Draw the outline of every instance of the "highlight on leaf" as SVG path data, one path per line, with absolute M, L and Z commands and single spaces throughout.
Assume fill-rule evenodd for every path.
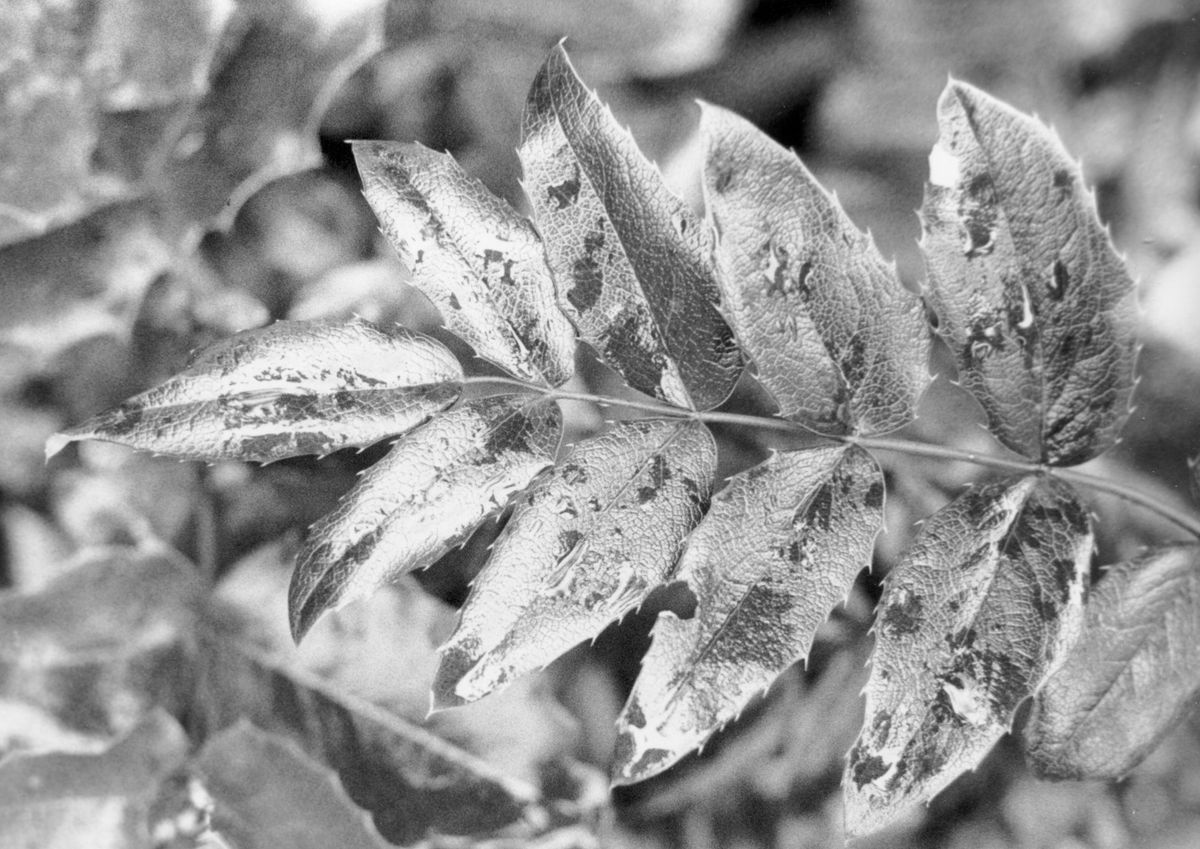
M 567 319 L 555 306 L 554 289 L 540 239 L 527 220 L 465 173 L 449 154 L 439 154 L 418 144 L 386 142 L 355 142 L 353 148 L 367 199 L 388 238 L 412 273 L 412 282 L 440 309 L 447 328 L 473 347 L 477 354 L 520 378 L 557 386 L 569 379 L 574 370 L 575 336 Z
M 400 439 L 385 457 L 369 468 L 336 508 L 311 529 L 297 560 L 288 601 L 292 632 L 298 641 L 321 614 L 368 595 L 403 573 L 427 567 L 452 548 L 463 543 L 488 517 L 498 514 L 513 494 L 524 489 L 538 472 L 553 463 L 563 421 L 557 406 L 542 395 L 485 398 L 465 403 Z
M 641 604 L 652 589 L 667 580 L 685 535 L 698 523 L 708 502 L 716 467 L 716 445 L 707 427 L 695 421 L 643 420 L 618 423 L 608 432 L 577 444 L 555 468 L 542 475 L 519 503 L 462 608 L 457 629 L 444 647 L 434 691 L 435 707 L 448 707 L 482 698 L 523 673 L 543 667 L 582 640 L 595 637 L 607 625 Z
M 453 355 L 435 339 L 400 327 L 386 331 L 360 319 L 348 323 L 281 321 L 264 328 L 241 332 L 201 351 L 183 372 L 74 428 L 55 435 L 47 443 L 47 456 L 52 456 L 72 441 L 96 438 L 155 453 L 188 459 L 235 459 L 268 462 L 306 454 L 324 455 L 345 447 L 361 447 L 408 430 L 457 400 L 464 372 Z
M 961 382 L 983 406 L 991 429 L 1002 443 L 1021 454 L 1058 466 L 1084 462 L 1113 446 L 1128 415 L 1135 381 L 1137 306 L 1135 287 L 1097 214 L 1093 195 L 1085 188 L 1078 164 L 1071 160 L 1052 130 L 966 83 L 950 81 L 938 102 L 939 138 L 930 157 L 930 176 L 922 212 L 929 301 L 939 318 L 938 330 L 956 356 Z
M 524 112 L 519 153 L 524 170 L 524 183 L 556 282 L 559 305 L 579 330 L 580 336 L 635 389 L 681 407 L 709 409 L 726 400 L 741 372 L 741 357 L 731 331 L 715 306 L 718 296 L 709 233 L 685 205 L 667 189 L 658 170 L 643 157 L 633 140 L 576 74 L 561 45 L 553 50 L 534 80 Z
M 928 801 L 960 774 L 975 767 L 1011 725 L 1015 710 L 1061 662 L 1080 631 L 1084 590 L 1094 540 L 1087 514 L 1068 484 L 1032 475 L 993 483 L 967 492 L 928 519 L 902 561 L 888 575 L 876 615 L 875 636 L 863 729 L 851 752 L 843 781 L 847 834 L 864 834 L 886 826 L 913 805 Z
M 283 572 L 270 576 L 280 595 L 277 628 L 242 622 L 201 601 L 202 583 L 157 570 L 128 600 L 175 612 L 162 642 L 133 627 L 135 656 L 183 653 L 201 696 L 186 711 L 210 731 L 245 718 L 288 737 L 342 776 L 354 804 L 374 812 L 382 834 L 407 844 L 430 840 L 537 839 L 589 817 L 588 786 L 564 761 L 517 777 L 428 730 L 473 708 L 425 721 L 399 713 L 379 682 L 422 680 L 408 706 L 463 707 L 543 667 L 643 604 L 656 586 L 682 581 L 697 600 L 691 618 L 663 612 L 617 728 L 615 783 L 653 777 L 705 743 L 797 660 L 808 660 L 818 629 L 868 565 L 883 521 L 885 482 L 872 450 L 1020 473 L 970 490 L 928 518 L 881 587 L 864 723 L 842 776 L 848 834 L 880 830 L 981 762 L 1029 696 L 1034 701 L 1024 743 L 1034 770 L 1048 776 L 1122 776 L 1177 723 L 1200 688 L 1195 544 L 1164 547 L 1113 568 L 1083 607 L 1094 534 L 1072 481 L 1141 504 L 1200 538 L 1200 519 L 1121 482 L 1070 469 L 1113 446 L 1129 412 L 1137 347 L 1135 290 L 1073 162 L 1047 127 L 964 83 L 952 81 L 942 95 L 923 213 L 926 300 L 990 431 L 1022 460 L 960 445 L 879 436 L 911 423 L 926 384 L 931 342 L 919 299 L 796 156 L 729 111 L 702 106 L 704 216 L 693 215 L 556 47 L 536 75 L 523 110 L 519 154 L 533 222 L 490 193 L 449 156 L 412 143 L 356 142 L 353 149 L 369 203 L 419 289 L 440 309 L 447 331 L 510 377 L 470 373 L 440 341 L 405 328 L 323 320 L 283 322 L 238 334 L 199 352 L 182 373 L 47 441 L 49 456 L 76 440 L 101 439 L 176 458 L 270 461 L 399 439 L 310 532 L 299 553 L 283 617 Z M 374 633 L 361 615 L 403 574 L 428 567 L 509 506 L 515 503 L 451 630 L 445 618 L 419 660 L 376 669 L 369 697 L 328 671 L 354 667 L 343 643 L 321 644 L 325 632 Z M 101 603 L 48 639 L 73 650 L 79 627 L 111 637 L 117 602 L 72 573 L 53 583 L 55 598 Z M 38 669 L 26 682 L 23 643 L 0 670 L 27 701 L 61 679 L 77 697 L 77 670 Z M 731 393 L 749 362 L 780 414 L 739 411 Z M 621 379 L 571 387 L 578 334 Z M 713 499 L 719 445 L 707 425 L 754 430 L 756 439 L 723 441 L 720 460 L 733 476 Z M 570 401 L 624 409 L 617 421 L 569 421 Z M 30 593 L 0 600 L 29 623 L 51 602 Z M 141 695 L 124 691 L 118 705 L 84 687 L 105 722 Z M 326 652 L 319 670 L 298 660 L 301 651 Z M 912 474 L 918 463 L 888 465 L 892 479 Z M 558 457 L 562 431 L 585 434 Z M 291 645 L 328 614 L 300 650 Z M 187 697 L 159 690 L 156 704 Z M 555 796 L 553 769 L 569 792 Z M 124 669 L 121 652 L 102 668 Z
M 776 400 L 782 414 L 820 432 L 887 432 L 913 420 L 918 399 L 930 379 L 927 366 L 930 344 L 920 300 L 901 286 L 894 265 L 886 264 L 869 236 L 855 228 L 834 196 L 824 190 L 800 160 L 743 119 L 719 107 L 704 104 L 700 130 L 705 147 L 704 188 L 709 218 L 716 232 L 723 308 L 748 356 L 756 365 L 758 379 Z
M 697 598 L 694 617 L 683 621 L 670 611 L 661 613 L 653 631 L 653 642 L 621 717 L 613 772 L 617 783 L 640 781 L 668 768 L 740 713 L 755 694 L 765 691 L 773 680 L 796 661 L 807 658 L 817 629 L 839 601 L 844 601 L 858 573 L 870 564 L 873 542 L 882 525 L 884 481 L 871 455 L 853 446 L 785 451 L 738 475 L 714 497 L 709 513 L 689 537 L 671 580 L 685 582 Z
M 1136 558 L 1109 568 L 1088 600 L 1082 633 L 1061 665 L 1035 697 L 1023 735 L 1029 762 L 1039 776 L 1057 779 L 1120 779 L 1130 772 L 1194 706 L 1200 685 L 1200 548 L 1196 544 L 1179 544 L 1153 549 Z

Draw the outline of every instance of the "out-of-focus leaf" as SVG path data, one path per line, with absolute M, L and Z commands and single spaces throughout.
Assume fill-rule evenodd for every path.
M 354 802 L 372 812 L 377 826 L 388 839 L 405 844 L 433 835 L 527 836 L 579 820 L 598 800 L 579 796 L 590 774 L 575 774 L 579 767 L 565 757 L 573 736 L 544 689 L 525 687 L 488 705 L 427 719 L 428 693 L 436 665 L 435 641 L 450 630 L 453 612 L 405 579 L 318 622 L 300 649 L 293 647 L 286 625 L 287 569 L 277 556 L 236 567 L 218 590 L 224 605 L 209 639 L 205 710 L 209 725 L 224 726 L 245 715 L 261 726 L 296 739 L 308 753 L 336 770 Z
M 572 48 L 606 71 L 646 76 L 673 75 L 713 62 L 743 9 L 743 0 L 621 0 L 601 5 L 582 0 L 538 2 L 471 0 L 439 0 L 426 6 L 404 2 L 392 3 L 389 9 L 389 42 L 400 44 L 411 37 L 415 27 L 461 35 L 487 34 L 488 38 L 514 41 L 532 50 L 544 51 L 562 39 L 564 33 L 571 33 Z
M 96 167 L 105 163 L 96 155 L 107 135 L 129 110 L 185 108 L 204 91 L 207 72 L 231 4 L 212 0 L 102 0 L 94 3 L 75 0 L 52 5 L 28 0 L 13 0 L 0 9 L 0 77 L 6 95 L 0 103 L 0 159 L 6 166 L 0 177 L 0 245 L 33 235 L 73 220 L 106 203 L 138 191 L 123 174 Z M 170 137 L 157 131 L 145 153 L 161 156 Z
M 1069 465 L 1090 459 L 1113 445 L 1128 414 L 1136 353 L 1137 301 L 1133 283 L 1098 218 L 1093 198 L 1057 137 L 1043 125 L 964 83 L 951 81 L 938 102 L 940 137 L 930 157 L 930 177 L 922 212 L 925 233 L 922 245 L 929 273 L 928 297 L 940 320 L 938 329 L 956 355 L 962 384 L 980 401 L 998 438 L 1014 451 L 1058 465 Z
M 519 377 L 560 386 L 574 372 L 575 335 L 571 325 L 555 305 L 554 288 L 540 238 L 526 219 L 464 172 L 450 155 L 437 153 L 420 145 L 389 142 L 356 142 L 353 148 L 367 199 L 382 224 L 383 231 L 413 274 L 413 284 L 426 293 L 443 315 L 447 328 L 463 338 L 480 355 Z
M 77 546 L 102 545 L 130 545 L 157 540 L 178 544 L 191 525 L 198 501 L 202 496 L 198 471 L 195 467 L 131 452 L 128 448 L 102 443 L 87 443 L 80 450 L 81 468 L 62 469 L 54 477 L 51 484 L 51 510 L 58 524 Z
M 299 289 L 286 317 L 295 320 L 308 320 L 322 318 L 348 319 L 356 315 L 374 323 L 392 322 L 426 333 L 441 322 L 439 316 L 424 295 L 406 284 L 411 278 L 406 269 L 393 257 L 381 257 L 337 267 L 309 282 Z
M 926 522 L 906 557 L 889 573 L 879 605 L 863 729 L 849 756 L 844 783 L 847 834 L 865 834 L 891 823 L 919 802 L 927 801 L 963 772 L 974 767 L 1010 727 L 1015 709 L 1056 668 L 1080 631 L 1085 581 L 1093 544 L 1088 516 L 1069 486 L 1049 478 L 1029 476 L 990 484 L 965 493 Z
M 68 727 L 45 709 L 27 703 L 0 698 L 0 760 L 12 753 L 30 750 L 85 753 L 102 751 L 110 743 L 104 737 L 80 732 Z
M 535 78 L 524 113 L 520 153 L 526 185 L 558 289 L 559 304 L 589 344 L 636 389 L 677 405 L 707 409 L 720 404 L 729 394 L 741 371 L 741 358 L 731 331 L 715 307 L 718 296 L 708 232 L 684 204 L 667 190 L 657 169 L 643 158 L 632 139 L 577 76 L 561 46 L 554 49 Z
M 1200 684 L 1200 549 L 1194 543 L 1160 548 L 1110 568 L 1088 600 L 1082 635 L 1034 699 L 1033 709 L 1024 732 L 1029 761 L 1040 776 L 1061 779 L 1119 779 L 1137 765 L 1195 704 Z
M 162 711 L 154 711 L 105 751 L 93 754 L 65 753 L 22 753 L 0 761 L 0 845 L 17 849 L 74 849 L 85 846 L 101 849 L 141 849 L 151 844 L 149 813 L 161 781 L 184 762 L 187 751 L 186 735 L 176 722 Z
M 55 436 L 46 443 L 49 457 L 74 440 L 101 439 L 181 458 L 258 460 L 264 462 L 307 454 L 325 454 L 348 446 L 365 446 L 410 429 L 455 401 L 461 387 L 462 369 L 451 353 L 433 339 L 398 327 L 388 332 L 364 322 L 278 322 L 266 328 L 242 332 L 199 353 L 187 369 L 167 381 L 78 426 Z
M 282 846 L 312 849 L 343 847 L 350 849 L 381 849 L 390 845 L 373 829 L 363 812 L 353 806 L 328 768 L 311 760 L 288 739 L 261 730 L 243 721 L 209 739 L 198 756 L 195 764 L 213 804 L 211 828 L 229 844 L 244 849 L 271 849 Z
M 62 573 L 69 559 L 71 545 L 65 535 L 40 513 L 19 503 L 9 503 L 0 508 L 0 549 L 4 554 L 7 577 L 15 589 L 29 592 L 41 589 Z
M 670 611 L 659 614 L 651 647 L 620 719 L 614 773 L 617 783 L 635 783 L 666 769 L 739 714 L 754 695 L 763 692 L 782 671 L 809 654 L 816 631 L 837 603 L 845 599 L 857 574 L 870 563 L 874 539 L 881 527 L 884 490 L 882 474 L 870 455 L 857 448 L 832 447 L 782 452 L 736 477 L 715 496 L 709 513 L 688 539 L 672 579 L 685 581 L 696 597 L 695 615 L 685 621 Z
M 298 641 L 322 614 L 368 595 L 405 572 L 427 567 L 452 548 L 462 544 L 483 521 L 499 512 L 513 494 L 524 489 L 538 472 L 552 464 L 563 424 L 556 404 L 542 397 L 517 396 L 475 400 L 440 416 L 400 440 L 384 458 L 369 468 L 336 509 L 313 527 L 297 561 L 289 596 L 289 617 L 293 635 Z
M 175 158 L 166 167 L 163 193 L 185 217 L 203 221 L 219 214 L 227 225 L 244 200 L 270 180 L 320 163 L 317 124 L 331 97 L 357 67 L 382 46 L 383 0 L 335 4 L 310 3 L 305 0 L 249 0 L 239 4 L 226 32 L 222 50 L 210 81 L 209 91 L 192 115 Z
M 0 593 L 0 622 L 4 623 L 5 640 L 0 647 L 0 693 L 43 707 L 71 728 L 112 735 L 129 730 L 153 704 L 181 712 L 189 696 L 189 655 L 186 645 L 203 590 L 194 567 L 170 550 L 96 549 L 79 555 L 80 562 L 38 591 Z
M 799 159 L 744 120 L 718 107 L 704 106 L 701 128 L 706 148 L 704 188 L 710 216 L 717 231 L 723 306 L 744 348 L 756 364 L 758 378 L 775 397 L 783 414 L 822 431 L 850 428 L 871 433 L 896 429 L 914 418 L 917 401 L 928 381 L 929 342 L 920 301 L 900 285 L 894 267 L 885 263 L 870 238 L 856 228 L 833 197 L 821 187 Z
M 139 382 L 135 389 L 145 388 L 168 378 L 186 366 L 192 352 L 212 344 L 232 334 L 268 324 L 270 316 L 264 305 L 239 287 L 225 286 L 193 264 L 185 268 L 176 267 L 155 279 L 147 289 L 139 305 L 130 330 L 130 368 Z
M 176 251 L 168 236 L 160 230 L 157 215 L 147 203 L 135 202 L 106 206 L 69 225 L 0 248 L 0 338 L 39 351 L 63 350 L 74 342 L 96 334 L 119 335 L 132 320 L 144 294 L 154 280 L 172 266 Z
M 517 506 L 483 571 L 475 579 L 455 633 L 444 646 L 434 692 L 436 707 L 448 707 L 479 699 L 525 673 L 542 667 L 582 640 L 598 635 L 603 628 L 639 605 L 654 587 L 665 581 L 679 553 L 684 537 L 699 521 L 709 497 L 716 466 L 715 442 L 706 427 L 695 421 L 644 420 L 620 423 L 604 434 L 577 444 L 562 462 L 538 478 Z

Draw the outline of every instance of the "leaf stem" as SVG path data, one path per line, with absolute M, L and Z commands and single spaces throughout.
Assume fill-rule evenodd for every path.
M 1200 518 L 1150 494 L 1102 477 L 1073 469 L 1053 467 L 1027 459 L 1016 459 L 910 440 L 850 435 L 831 435 L 819 434 L 797 423 L 782 418 L 733 413 L 691 410 L 656 401 L 620 398 L 598 394 L 570 391 L 503 377 L 465 377 L 464 384 L 506 386 L 540 394 L 552 399 L 588 402 L 603 406 L 618 407 L 672 418 L 691 418 L 710 423 L 718 423 L 772 430 L 855 445 L 866 450 L 890 452 L 949 461 L 958 461 L 1009 472 L 1045 475 L 1112 495 L 1153 512 L 1200 539 Z
M 1200 519 L 1195 514 L 1187 512 L 1145 492 L 1127 487 L 1119 483 L 1099 476 L 1069 468 L 1051 468 L 1050 474 L 1060 479 L 1094 490 L 1107 493 L 1144 508 L 1160 516 L 1200 539 Z

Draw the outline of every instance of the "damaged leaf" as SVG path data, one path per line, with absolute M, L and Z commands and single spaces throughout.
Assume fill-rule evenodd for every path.
M 298 640 L 323 613 L 364 597 L 403 573 L 429 566 L 454 546 L 462 544 L 484 520 L 499 513 L 513 494 L 524 489 L 537 472 L 552 464 L 562 429 L 562 417 L 555 403 L 542 397 L 520 396 L 475 400 L 437 418 L 399 440 L 388 455 L 368 469 L 335 510 L 314 526 L 297 560 L 289 597 L 289 611 L 293 635 Z
M 242 332 L 201 351 L 185 370 L 161 384 L 47 441 L 48 457 L 71 442 L 84 439 L 101 439 L 156 453 L 190 459 L 234 459 L 266 462 L 307 454 L 326 454 L 341 448 L 367 445 L 410 429 L 455 401 L 461 388 L 462 370 L 454 356 L 434 339 L 398 327 L 389 332 L 358 319 L 349 323 L 280 321 L 266 328 Z
M 631 137 L 576 75 L 561 45 L 553 50 L 534 80 L 524 112 L 520 152 L 525 184 L 558 288 L 558 303 L 588 343 L 637 390 L 680 406 L 702 409 L 716 407 L 728 396 L 741 371 L 741 359 L 731 331 L 715 307 L 718 294 L 711 254 L 711 238 L 699 220 L 666 188 L 657 169 L 642 156 Z
M 885 263 L 871 239 L 853 225 L 834 196 L 821 187 L 800 160 L 745 120 L 719 107 L 704 105 L 700 129 L 706 149 L 704 188 L 710 218 L 717 233 L 722 307 L 763 384 L 779 403 L 781 413 L 821 432 L 857 431 L 875 434 L 896 429 L 914 418 L 917 401 L 929 379 L 927 364 L 930 345 L 920 300 L 900 285 L 894 266 Z
M 1200 549 L 1195 544 L 1179 544 L 1152 550 L 1133 560 L 1111 567 L 1099 582 L 1086 607 L 1082 635 L 1036 696 L 1024 734 L 1028 759 L 1039 776 L 1058 779 L 1120 779 L 1136 766 L 1195 705 L 1200 683 Z
M 574 372 L 575 335 L 571 325 L 555 305 L 554 289 L 540 239 L 528 221 L 474 179 L 468 177 L 449 154 L 439 154 L 420 145 L 389 142 L 355 142 L 354 150 L 366 197 L 382 224 L 383 231 L 413 274 L 412 284 L 428 295 L 441 312 L 447 328 L 471 345 L 477 354 L 521 378 L 558 386 Z
M 817 629 L 837 603 L 845 599 L 857 574 L 870 563 L 874 539 L 881 527 L 884 489 L 882 474 L 870 455 L 853 446 L 785 451 L 736 476 L 714 498 L 710 512 L 688 539 L 673 579 L 686 582 L 696 598 L 695 615 L 685 620 L 668 611 L 659 614 L 652 645 L 620 719 L 614 775 L 617 783 L 634 783 L 666 769 L 739 714 L 754 695 L 763 692 L 779 674 L 800 659 L 806 659 Z
M 448 707 L 479 699 L 521 675 L 544 666 L 583 639 L 595 637 L 605 626 L 639 605 L 654 587 L 666 580 L 686 535 L 699 521 L 710 496 L 717 449 L 708 429 L 696 421 L 641 420 L 621 423 L 602 435 L 580 443 L 556 467 L 539 478 L 517 506 L 489 561 L 475 580 L 454 634 L 442 649 L 442 660 L 434 687 L 435 707 Z
M 922 210 L 929 302 L 939 318 L 938 330 L 957 357 L 961 383 L 979 400 L 998 439 L 1016 452 L 1056 465 L 1080 464 L 1114 445 L 1130 409 L 1136 351 L 1137 302 L 1134 284 L 1098 218 L 1093 195 L 1086 189 L 1078 166 L 1047 127 L 966 84 L 952 80 L 937 104 L 941 135 L 930 157 L 930 177 Z
M 843 781 L 847 834 L 861 835 L 883 828 L 910 807 L 929 800 L 963 772 L 974 768 L 1000 737 L 1009 731 L 1015 710 L 1061 662 L 1081 627 L 1083 595 L 1093 541 L 1089 520 L 1071 488 L 1048 477 L 1028 476 L 987 485 L 966 493 L 927 520 L 906 556 L 888 575 L 877 611 L 871 673 L 867 686 L 864 726 L 850 755 Z

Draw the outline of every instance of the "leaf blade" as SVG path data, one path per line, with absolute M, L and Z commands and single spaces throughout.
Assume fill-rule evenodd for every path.
M 998 439 L 1017 452 L 1057 465 L 1073 465 L 1098 455 L 1115 443 L 1131 406 L 1136 352 L 1137 303 L 1134 285 L 1098 219 L 1094 198 L 1084 186 L 1078 165 L 1070 159 L 1052 130 L 967 84 L 951 80 L 938 102 L 940 136 L 931 156 L 931 172 L 922 211 L 929 300 L 940 318 L 939 331 L 955 353 L 963 385 L 979 400 Z
M 49 457 L 74 440 L 101 439 L 184 459 L 235 459 L 267 462 L 305 454 L 325 454 L 343 447 L 367 445 L 411 428 L 457 399 L 463 372 L 451 353 L 434 340 L 399 327 L 389 334 L 362 320 L 347 323 L 282 321 L 265 328 L 240 333 L 201 351 L 183 372 L 72 429 L 56 435 L 46 442 Z
M 426 293 L 442 313 L 447 328 L 470 344 L 480 356 L 525 379 L 561 386 L 574 372 L 575 331 L 555 303 L 554 291 L 541 240 L 528 221 L 466 174 L 449 154 L 440 154 L 417 144 L 382 142 L 354 142 L 353 149 L 368 201 L 388 238 L 413 273 L 413 284 Z
M 871 239 L 855 227 L 833 195 L 824 190 L 799 159 L 745 120 L 718 106 L 702 105 L 701 132 L 705 147 L 704 190 L 710 217 L 717 231 L 717 252 L 724 311 L 749 357 L 756 363 L 758 379 L 778 401 L 782 413 L 824 433 L 849 428 L 876 434 L 896 429 L 914 418 L 917 401 L 929 379 L 927 368 L 930 346 L 920 300 L 901 286 L 893 266 L 885 263 Z
M 697 523 L 710 493 L 716 458 L 714 438 L 702 424 L 694 421 L 641 420 L 621 423 L 601 436 L 579 443 L 560 464 L 537 480 L 515 511 L 463 607 L 458 627 L 444 647 L 434 689 L 435 707 L 448 707 L 478 699 L 519 675 L 545 665 L 581 640 L 591 637 L 638 604 L 667 577 L 686 533 Z
M 1086 606 L 1083 634 L 1036 696 L 1023 736 L 1028 759 L 1038 776 L 1057 779 L 1121 779 L 1147 755 L 1189 710 L 1200 687 L 1200 578 L 1197 573 L 1200 551 L 1193 543 L 1159 548 L 1108 569 Z
M 718 296 L 707 235 L 690 211 L 666 189 L 661 177 L 594 94 L 580 81 L 561 46 L 554 49 L 534 79 L 523 118 L 520 156 L 535 217 L 558 288 L 559 305 L 602 358 L 638 390 L 680 406 L 709 409 L 726 399 L 741 371 L 741 358 L 728 326 L 714 306 Z
M 1070 487 L 1051 479 L 1029 476 L 995 483 L 965 493 L 929 519 L 902 560 L 889 575 L 878 609 L 871 675 L 866 688 L 866 713 L 862 731 L 850 755 L 843 781 L 848 834 L 864 834 L 885 826 L 911 805 L 930 799 L 962 772 L 974 768 L 1010 726 L 1016 708 L 1056 666 L 1078 633 L 1092 538 L 1088 517 Z
M 683 621 L 668 611 L 658 615 L 653 642 L 618 724 L 617 752 L 613 771 L 615 783 L 631 783 L 653 776 L 705 742 L 712 733 L 737 716 L 756 692 L 764 691 L 779 674 L 809 653 L 816 630 L 839 600 L 844 599 L 859 571 L 869 564 L 875 536 L 882 526 L 883 476 L 873 459 L 859 448 L 834 447 L 782 452 L 736 477 L 715 497 L 708 515 L 690 536 L 672 579 L 686 581 L 698 600 L 693 618 Z
M 561 434 L 562 417 L 555 403 L 542 397 L 515 396 L 472 401 L 442 415 L 401 439 L 385 457 L 368 469 L 335 510 L 316 523 L 298 556 L 289 594 L 289 610 L 293 637 L 298 641 L 321 615 L 367 595 L 405 572 L 425 568 L 463 541 L 490 516 L 497 515 L 513 494 L 525 488 L 536 474 L 551 464 Z

